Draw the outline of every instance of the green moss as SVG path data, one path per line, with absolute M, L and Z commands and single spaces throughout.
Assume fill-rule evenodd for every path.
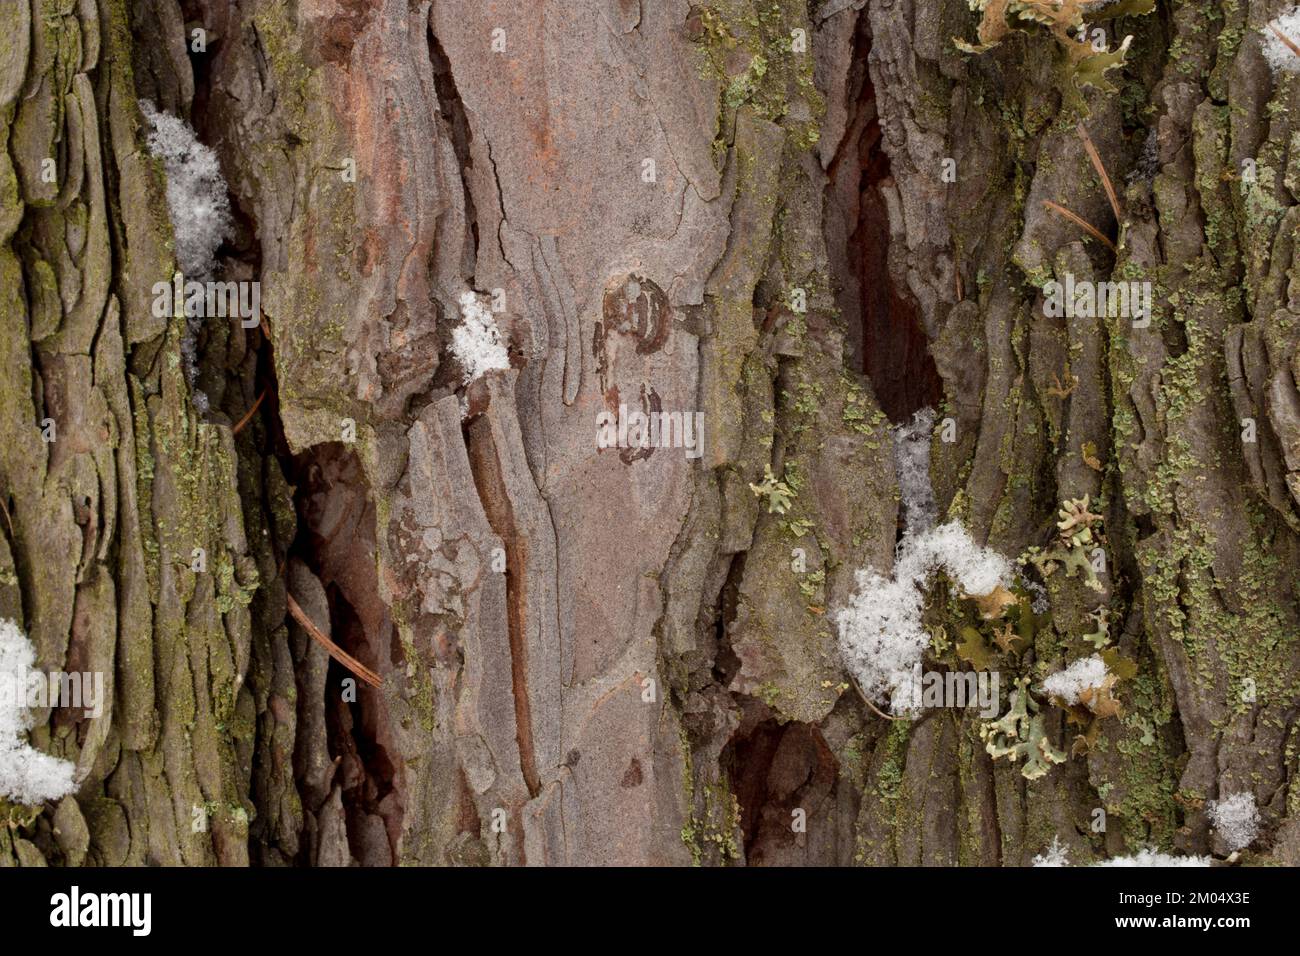
M 855 862 L 864 863 L 869 852 L 875 855 L 875 851 L 888 850 L 888 856 L 896 858 L 895 834 L 909 825 L 920 824 L 918 808 L 912 810 L 913 820 L 907 821 L 907 803 L 904 785 L 906 762 L 911 726 L 910 721 L 891 721 L 879 749 L 880 761 L 864 798 L 875 802 L 879 809 L 871 815 L 879 820 L 888 821 L 888 846 L 881 846 L 866 836 L 860 826 L 856 838 Z
M 696 827 L 693 752 L 685 727 L 679 727 L 679 744 L 683 760 L 682 791 L 686 808 L 685 819 L 680 834 L 683 843 L 691 853 L 692 865 L 699 867 L 703 861 L 703 850 L 700 844 L 699 835 Z
M 801 151 L 813 148 L 820 139 L 820 121 L 825 112 L 825 103 L 813 80 L 812 32 L 805 5 L 797 0 L 715 0 L 697 8 L 701 26 L 698 44 L 701 54 L 699 73 L 719 83 L 719 112 L 713 153 L 719 166 L 726 152 L 736 109 L 748 105 L 765 120 L 783 123 L 787 128 L 789 144 Z M 734 72 L 736 61 L 744 54 L 749 55 L 742 70 Z M 801 29 L 803 49 L 795 50 L 795 31 Z

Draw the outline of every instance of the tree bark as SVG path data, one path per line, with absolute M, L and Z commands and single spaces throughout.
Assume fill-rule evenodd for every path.
M 59 708 L 39 713 L 32 744 L 78 765 L 78 791 L 42 808 L 0 803 L 0 865 L 593 865 L 598 864 L 1026 865 L 1057 839 L 1076 864 L 1151 848 L 1228 860 L 1300 862 L 1300 591 L 1300 302 L 1292 282 L 1300 162 L 1295 74 L 1271 74 L 1260 50 L 1277 3 L 1172 3 L 1104 24 L 1110 44 L 1134 37 L 1113 89 L 1077 89 L 1056 39 L 1031 24 L 979 55 L 954 48 L 980 21 L 964 0 L 583 0 L 564 1 L 17 0 L 6 5 L 0 47 L 0 502 L 0 614 L 24 625 L 43 669 L 104 672 L 111 700 L 96 720 Z M 938 511 L 1009 559 L 1051 551 L 1062 505 L 1088 497 L 1105 566 L 1024 571 L 1050 602 L 1013 652 L 951 582 L 930 589 L 928 670 L 971 669 L 954 636 L 975 631 L 1007 693 L 1093 653 L 1099 615 L 1123 667 L 1118 715 L 1093 719 L 1035 692 L 1048 744 L 1068 756 L 1039 778 L 990 753 L 976 712 L 948 707 L 893 721 L 860 695 L 840 659 L 836 621 L 865 566 L 888 573 L 901 529 L 891 429 L 927 406 L 946 424 L 930 446 Z M 146 148 L 140 99 L 188 120 L 220 157 L 237 224 L 220 257 L 223 279 L 261 282 L 262 325 L 205 319 L 193 378 L 180 357 L 186 319 L 154 316 L 152 287 L 176 272 L 163 169 Z M 702 412 L 702 450 L 597 448 L 597 416 L 621 409 Z M 1152 321 L 1049 315 L 1042 286 L 1064 279 L 1151 282 Z M 466 385 L 451 343 L 467 290 L 493 302 L 512 365 Z M 1211 825 L 1208 802 L 1243 791 L 1260 808 L 1259 836 L 1240 854 Z M 328 653 L 322 638 L 383 678 L 374 689 Z M 1083 141 L 1089 139 L 1120 196 L 1116 218 Z M 1063 206 L 1116 242 L 1114 252 L 1044 204 Z M 791 493 L 784 511 L 756 492 L 771 475 Z

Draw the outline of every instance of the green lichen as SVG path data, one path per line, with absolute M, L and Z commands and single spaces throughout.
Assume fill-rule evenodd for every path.
M 1039 705 L 1028 693 L 1028 678 L 1021 678 L 1010 695 L 1008 711 L 999 719 L 982 724 L 979 731 L 987 752 L 993 759 L 1008 758 L 1013 764 L 1023 760 L 1020 770 L 1022 776 L 1032 781 L 1047 775 L 1052 765 L 1066 762 L 1066 754 L 1054 748 L 1047 736 Z
M 1106 79 L 1106 73 L 1123 65 L 1132 37 L 1128 35 L 1115 50 L 1104 44 L 1094 46 L 1092 33 L 1084 34 L 1085 20 L 1093 30 L 1097 23 L 1121 16 L 1149 14 L 1155 7 L 1154 0 L 1128 0 L 1088 9 L 1086 0 L 969 0 L 971 9 L 981 13 L 977 45 L 954 37 L 954 45 L 963 52 L 979 54 L 995 47 L 1013 30 L 1031 34 L 1040 26 L 1046 27 L 1056 39 L 1063 56 L 1064 69 L 1075 89 L 1093 87 L 1112 93 L 1118 90 Z
M 768 513 L 784 514 L 788 511 L 793 501 L 795 493 L 791 486 L 784 481 L 777 479 L 773 473 L 770 465 L 765 465 L 763 481 L 758 484 L 750 483 L 749 487 L 756 496 L 767 498 Z

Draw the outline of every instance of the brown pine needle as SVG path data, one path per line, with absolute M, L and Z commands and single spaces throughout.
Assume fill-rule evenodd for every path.
M 1117 224 L 1121 223 L 1123 218 L 1114 186 L 1088 133 L 1083 124 L 1079 122 L 1077 129 L 1089 158 L 1100 179 L 1114 213 Z
M 267 389 L 264 389 L 252 406 L 236 425 L 232 428 L 232 435 L 237 435 L 248 423 L 261 405 L 267 394 Z
M 866 703 L 867 706 L 879 716 L 885 719 L 893 721 L 905 720 L 907 718 L 891 715 L 886 713 L 881 710 L 865 696 L 862 696 L 862 700 Z
M 374 687 L 381 687 L 382 678 L 345 652 L 321 632 L 305 614 L 292 596 L 286 590 L 286 597 L 288 609 L 293 617 L 308 633 L 320 645 L 336 660 L 362 680 Z
M 1111 240 L 1089 223 L 1065 207 L 1048 200 L 1043 200 L 1044 207 L 1070 220 L 1083 229 L 1089 234 L 1103 243 L 1113 252 L 1117 253 L 1117 247 Z
M 902 717 L 894 716 L 884 712 L 875 705 L 862 691 L 860 686 L 854 677 L 850 674 L 850 679 L 861 700 L 874 712 L 879 716 L 885 719 L 893 721 L 904 720 L 908 718 Z
M 1300 46 L 1285 34 L 1280 31 L 1276 26 L 1270 23 L 1268 28 L 1295 54 L 1300 57 Z

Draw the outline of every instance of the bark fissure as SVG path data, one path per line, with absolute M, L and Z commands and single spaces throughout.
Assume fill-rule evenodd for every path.
M 528 639 L 527 630 L 529 626 L 526 571 L 529 542 L 518 530 L 511 501 L 503 477 L 501 463 L 491 429 L 484 417 L 478 417 L 465 426 L 465 439 L 477 494 L 492 530 L 500 540 L 505 553 L 507 630 L 515 720 L 515 729 L 521 772 L 530 795 L 535 798 L 542 790 L 534 741 L 529 682 Z
M 328 636 L 362 664 L 391 680 L 404 669 L 400 645 L 394 641 L 388 608 L 379 593 L 375 568 L 374 509 L 371 492 L 356 454 L 344 443 L 327 443 L 315 446 L 283 466 L 294 488 L 299 530 L 290 557 L 301 564 L 300 572 L 314 576 L 322 589 L 327 616 Z M 393 735 L 383 690 L 368 688 L 342 664 L 330 657 L 323 700 L 329 750 L 338 769 L 336 780 L 347 819 L 346 834 L 353 856 L 364 864 L 385 864 L 395 861 L 407 788 L 392 753 Z
M 871 42 L 869 19 L 864 15 L 859 18 L 846 92 L 847 118 L 846 131 L 828 168 L 827 202 L 840 205 L 827 220 L 844 222 L 849 274 L 838 276 L 839 302 L 845 314 L 847 336 L 858 369 L 871 381 L 877 401 L 892 421 L 902 424 L 918 409 L 936 406 L 942 395 L 941 381 L 930 353 L 925 324 L 914 296 L 897 281 L 898 263 L 890 261 L 890 248 L 898 214 L 890 215 L 889 201 L 898 202 L 889 154 L 884 145 L 874 86 L 868 70 Z
M 459 168 L 466 225 L 471 241 L 467 248 L 466 253 L 471 278 L 479 244 L 478 217 L 469 183 L 468 174 L 473 165 L 470 146 L 474 136 L 446 54 L 430 26 L 427 35 L 428 50 L 441 118 L 449 133 Z

